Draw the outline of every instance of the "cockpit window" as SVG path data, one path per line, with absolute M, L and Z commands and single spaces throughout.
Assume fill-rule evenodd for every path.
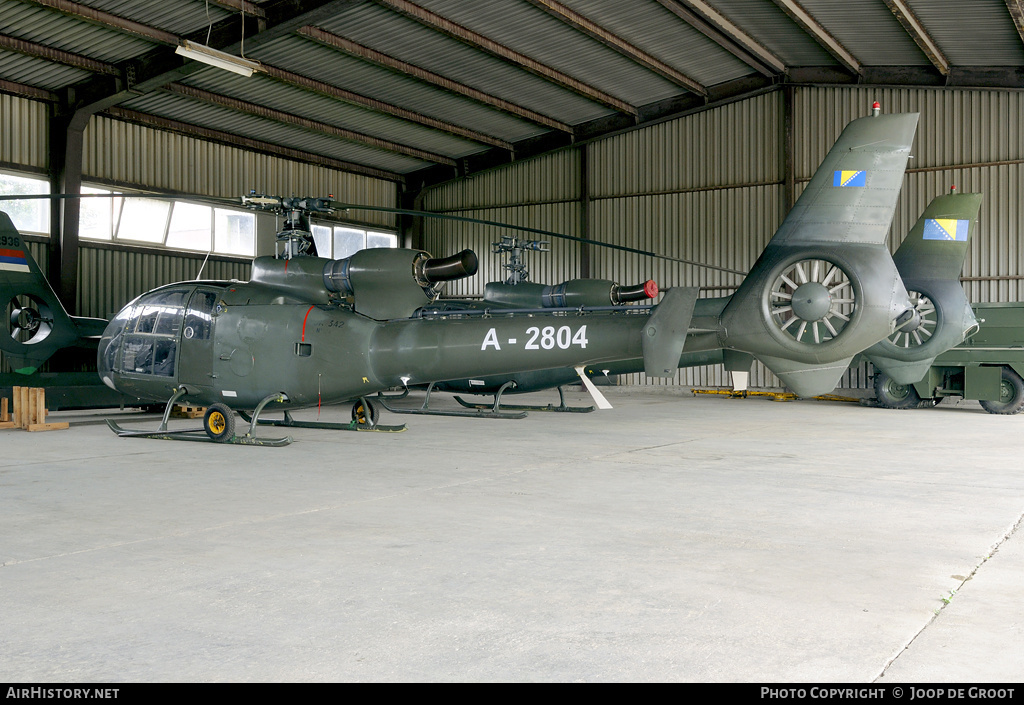
M 217 296 L 215 292 L 199 290 L 194 293 L 189 303 L 185 319 L 185 326 L 183 334 L 186 339 L 205 340 L 210 338 L 212 327 L 212 319 Z
M 133 314 L 137 321 L 134 332 L 143 333 L 154 333 L 164 335 L 176 335 L 180 329 L 185 299 L 186 291 L 176 291 L 172 290 L 147 296 L 138 303 Z
M 175 363 L 178 339 L 185 313 L 185 303 L 193 288 L 189 288 L 160 291 L 140 298 L 136 303 L 126 324 L 120 364 L 118 371 L 129 374 L 140 374 L 173 377 L 175 372 Z

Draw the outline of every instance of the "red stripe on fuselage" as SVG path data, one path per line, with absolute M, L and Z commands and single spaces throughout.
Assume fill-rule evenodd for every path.
M 316 307 L 311 305 L 304 318 L 301 341 L 304 342 L 305 338 L 306 324 L 308 320 L 309 313 Z

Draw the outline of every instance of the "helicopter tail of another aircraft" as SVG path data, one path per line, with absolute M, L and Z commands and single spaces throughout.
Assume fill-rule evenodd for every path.
M 722 312 L 720 338 L 725 348 L 753 354 L 797 394 L 808 397 L 833 390 L 854 356 L 891 335 L 914 316 L 908 294 L 885 243 L 895 209 L 918 120 L 918 114 L 872 115 L 849 122 L 751 271 Z
M 885 339 L 866 350 L 864 354 L 875 366 L 898 384 L 912 384 L 922 378 L 938 354 L 960 343 L 979 326 L 959 279 L 972 236 L 977 226 L 982 194 L 945 194 L 933 199 L 892 257 L 914 304 L 914 319 Z
M 69 316 L 33 258 L 28 246 L 6 213 L 0 211 L 0 299 L 5 317 L 5 326 L 0 332 L 0 350 L 15 372 L 28 375 L 34 372 L 60 348 L 83 344 L 83 339 L 100 335 L 105 322 L 100 319 L 77 318 Z

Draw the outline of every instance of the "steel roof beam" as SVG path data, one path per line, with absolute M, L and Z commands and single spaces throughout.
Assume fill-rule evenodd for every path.
M 284 146 L 244 137 L 213 129 L 118 107 L 113 107 L 104 112 L 110 117 L 158 129 L 165 130 L 206 141 L 210 141 L 293 160 L 385 180 L 404 183 L 405 177 L 401 174 L 349 162 Z
M 264 74 L 285 83 L 332 98 L 429 127 L 456 136 L 480 143 L 513 151 L 513 145 L 508 141 L 466 128 L 350 91 L 278 68 L 264 63 L 261 70 Z
M 208 0 L 214 4 L 224 9 L 237 11 L 257 17 L 259 19 L 266 19 L 267 15 L 263 8 L 256 4 L 247 0 Z
M 78 115 L 77 122 L 87 121 L 88 115 L 110 107 L 141 93 L 150 92 L 203 68 L 204 64 L 185 60 L 164 48 L 159 48 L 123 64 L 123 75 L 112 80 L 106 76 L 97 76 L 81 84 L 75 85 L 69 94 L 74 96 L 72 108 Z M 323 13 L 355 0 L 277 0 L 262 6 L 269 19 L 260 23 L 266 30 L 258 33 L 253 18 L 241 29 L 247 32 L 250 46 L 290 33 L 297 24 L 321 17 Z M 177 47 L 182 37 L 67 0 L 36 0 L 41 4 L 74 17 L 120 31 L 143 37 L 162 45 Z M 235 48 L 235 39 L 241 33 L 235 16 L 213 24 L 208 44 L 215 48 L 230 51 Z M 202 31 L 189 37 L 205 43 L 208 32 Z
M 175 47 L 179 41 L 177 35 L 109 13 L 69 0 L 32 0 L 36 4 L 50 8 L 72 17 L 117 30 L 161 44 Z
M 787 71 L 785 63 L 703 0 L 656 0 L 665 8 L 763 75 L 772 78 Z
M 299 29 L 299 34 L 328 46 L 369 62 L 391 69 L 471 99 L 523 119 L 571 134 L 573 130 L 572 126 L 505 100 L 408 63 L 313 26 L 306 26 Z
M 406 0 L 377 0 L 378 3 L 474 48 L 485 52 L 541 77 L 553 83 L 620 112 L 635 116 L 639 113 L 637 108 L 628 103 L 562 72 L 516 51 L 469 29 L 442 17 Z
M 172 93 L 251 115 L 299 127 L 348 141 L 358 143 L 430 162 L 455 167 L 457 162 L 452 158 L 411 147 L 325 123 L 305 118 L 231 97 L 180 84 L 169 84 L 165 90 Z
M 1005 0 L 1006 5 L 1016 27 L 1017 31 L 1024 43 L 1024 0 Z
M 904 0 L 883 0 L 907 32 L 940 73 L 945 76 L 949 74 L 950 66 L 948 60 Z
M 771 0 L 849 71 L 858 75 L 862 73 L 861 63 L 834 37 L 814 19 L 812 15 L 794 0 Z
M 30 56 L 40 58 L 87 71 L 115 76 L 121 76 L 121 70 L 114 65 L 84 56 L 10 36 L 0 34 L 0 48 Z
M 609 31 L 582 15 L 554 0 L 527 0 L 530 4 L 575 28 L 649 70 L 674 83 L 702 96 L 707 96 L 707 89 L 702 84 L 637 47 L 633 44 Z
M 9 81 L 4 79 L 0 79 L 0 92 L 8 93 L 14 95 L 35 100 L 56 103 L 59 99 L 58 95 L 54 92 L 25 84 Z

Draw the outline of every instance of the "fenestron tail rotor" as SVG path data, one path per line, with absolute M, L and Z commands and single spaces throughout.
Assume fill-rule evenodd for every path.
M 769 307 L 772 319 L 779 329 L 798 342 L 813 345 L 818 345 L 838 337 L 852 316 L 857 304 L 855 291 L 850 276 L 838 265 L 824 259 L 804 259 L 793 263 L 780 272 L 773 283 L 769 292 Z
M 939 312 L 937 306 L 928 296 L 916 291 L 907 291 L 916 313 L 916 322 L 912 322 L 900 329 L 889 339 L 892 344 L 899 348 L 909 349 L 923 345 L 933 336 L 939 323 Z
M 37 344 L 46 338 L 52 330 L 53 316 L 44 300 L 30 294 L 22 294 L 11 299 L 7 307 L 10 312 L 9 319 L 9 333 L 12 339 L 26 345 Z

